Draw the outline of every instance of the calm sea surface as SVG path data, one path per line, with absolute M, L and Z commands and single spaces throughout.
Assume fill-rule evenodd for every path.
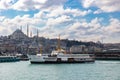
M 120 61 L 97 61 L 94 63 L 77 64 L 30 64 L 30 62 L 28 61 L 19 61 L 21 62 L 4 63 L 0 63 L 0 80 L 120 80 Z

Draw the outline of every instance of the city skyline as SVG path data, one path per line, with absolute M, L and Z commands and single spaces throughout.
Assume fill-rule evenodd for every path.
M 36 30 L 39 29 L 39 35 L 45 37 L 54 38 L 58 37 L 59 33 L 61 36 L 61 38 L 68 39 L 66 38 L 71 39 L 85 41 L 102 41 L 102 40 L 106 43 L 120 43 L 120 36 L 119 38 L 120 32 L 120 18 L 119 13 L 120 15 L 120 8 L 119 10 L 120 5 L 120 1 L 118 0 L 113 0 L 115 1 L 109 0 L 101 0 L 103 1 L 95 0 L 0 0 L 0 36 L 3 35 L 9 35 L 13 33 L 14 31 L 22 26 L 22 31 L 26 34 L 27 29 L 27 25 L 29 25 L 30 32 L 31 30 L 34 36 L 35 34 L 36 36 Z

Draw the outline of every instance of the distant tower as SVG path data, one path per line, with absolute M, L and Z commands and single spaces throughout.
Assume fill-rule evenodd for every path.
M 29 38 L 29 27 L 27 23 L 27 35 Z
M 30 37 L 32 37 L 32 32 L 31 30 Z

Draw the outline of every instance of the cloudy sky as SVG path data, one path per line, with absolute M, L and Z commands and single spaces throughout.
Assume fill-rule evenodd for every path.
M 61 38 L 68 39 L 78 40 L 85 41 L 102 41 L 106 43 L 120 43 L 120 0 L 0 0 L 0 36 L 3 35 L 9 35 L 14 31 L 22 26 L 22 29 L 25 34 L 26 34 L 26 27 L 28 23 L 30 30 L 33 34 L 34 36 L 36 33 L 36 29 L 39 29 L 39 36 L 47 37 L 50 38 L 54 38 L 58 37 L 59 33 L 61 36 Z

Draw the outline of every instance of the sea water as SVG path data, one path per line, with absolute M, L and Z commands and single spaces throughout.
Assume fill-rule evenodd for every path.
M 120 80 L 120 61 L 95 61 L 95 63 L 86 63 L 68 64 L 32 64 L 28 61 L 21 61 L 19 62 L 14 62 L 4 63 L 0 63 L 0 80 Z

